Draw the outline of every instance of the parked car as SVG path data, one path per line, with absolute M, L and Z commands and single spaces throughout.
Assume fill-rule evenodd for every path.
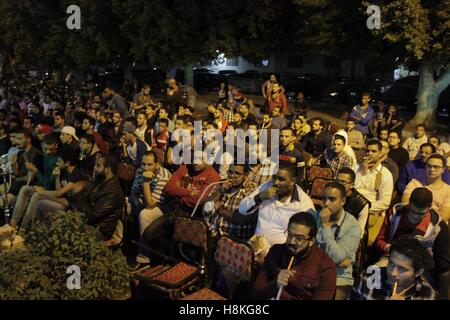
M 151 95 L 156 98 L 160 98 L 165 87 L 165 73 L 163 70 L 156 68 L 145 68 L 143 69 L 134 69 L 132 72 L 132 77 L 139 83 L 144 84 L 149 84 L 151 88 Z
M 437 121 L 443 124 L 446 124 L 448 129 L 450 130 L 450 85 L 445 91 L 441 93 L 437 109 L 436 110 L 436 117 Z
M 320 100 L 326 102 L 344 104 L 353 105 L 357 103 L 360 99 L 359 95 L 360 91 L 358 84 L 350 79 L 340 79 L 342 80 L 332 82 L 332 83 L 324 87 L 321 91 Z
M 290 100 L 294 100 L 299 92 L 303 92 L 306 99 L 312 99 L 316 91 L 320 89 L 320 86 L 317 85 L 315 81 L 305 78 L 301 76 L 290 73 L 279 73 L 274 75 L 276 75 L 278 80 L 285 89 L 286 97 Z
M 223 76 L 227 76 L 237 74 L 237 71 L 235 70 L 222 70 L 218 72 L 219 74 Z
M 228 83 L 233 84 L 241 90 L 242 92 L 250 94 L 257 94 L 259 95 L 261 91 L 261 87 L 265 80 L 264 79 L 261 74 L 252 72 L 244 72 L 246 73 L 233 74 L 228 77 Z
M 417 99 L 418 87 L 413 85 L 398 84 L 394 83 L 394 85 L 381 96 L 381 100 L 386 104 L 392 104 L 396 105 L 399 110 L 408 111 L 414 112 L 417 107 Z
M 199 92 L 218 91 L 220 86 L 220 82 L 225 82 L 225 76 L 220 74 L 210 73 L 196 73 L 198 74 L 194 74 L 194 88 Z

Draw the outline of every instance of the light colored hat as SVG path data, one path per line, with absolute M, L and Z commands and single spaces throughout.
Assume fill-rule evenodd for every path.
M 76 129 L 74 127 L 70 126 L 65 126 L 61 131 L 61 133 L 65 133 L 70 135 L 76 139 L 74 140 L 79 140 L 77 136 L 76 135 Z

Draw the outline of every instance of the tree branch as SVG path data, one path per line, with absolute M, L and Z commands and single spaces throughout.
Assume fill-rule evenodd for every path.
M 435 83 L 437 88 L 441 90 L 438 90 L 441 92 L 449 85 L 450 81 L 450 68 L 447 68 L 438 78 Z

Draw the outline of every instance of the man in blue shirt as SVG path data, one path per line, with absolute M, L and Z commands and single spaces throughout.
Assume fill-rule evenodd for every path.
M 363 93 L 361 103 L 353 108 L 349 116 L 349 117 L 354 118 L 357 122 L 355 129 L 359 131 L 365 135 L 369 135 L 369 126 L 372 120 L 374 115 L 374 111 L 371 105 L 370 106 L 371 97 L 370 93 Z
M 397 184 L 397 191 L 402 195 L 408 183 L 413 179 L 417 180 L 423 184 L 427 184 L 426 175 L 426 163 L 430 155 L 436 153 L 436 147 L 429 143 L 425 143 L 420 146 L 419 159 L 408 161 L 406 165 L 403 168 L 400 173 L 400 177 Z M 442 175 L 442 180 L 446 183 L 450 185 L 450 172 L 446 169 Z
M 336 300 L 345 300 L 350 292 L 354 282 L 352 265 L 355 261 L 355 255 L 359 245 L 361 229 L 356 219 L 350 213 L 346 212 L 343 208 L 346 201 L 345 194 L 345 188 L 342 184 L 335 182 L 331 182 L 325 188 L 323 196 L 323 209 L 314 214 L 318 226 L 317 241 L 318 246 L 325 251 L 337 266 Z

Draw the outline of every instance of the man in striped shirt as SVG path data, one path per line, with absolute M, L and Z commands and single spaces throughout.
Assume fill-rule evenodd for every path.
M 327 148 L 320 156 L 317 161 L 319 165 L 324 165 L 329 166 L 332 170 L 335 177 L 336 177 L 339 170 L 345 167 L 352 168 L 354 163 L 352 157 L 346 153 L 345 154 L 344 148 L 346 144 L 345 137 L 337 134 L 334 137 L 331 148 Z
M 137 170 L 130 197 L 132 205 L 132 214 L 140 211 L 139 216 L 139 227 L 141 243 L 145 242 L 143 235 L 145 230 L 156 220 L 164 215 L 165 196 L 163 190 L 167 183 L 171 177 L 171 173 L 159 164 L 157 157 L 154 152 L 148 151 L 143 154 L 141 167 Z M 136 259 L 139 264 L 149 264 L 149 259 L 142 250 L 138 255 Z

